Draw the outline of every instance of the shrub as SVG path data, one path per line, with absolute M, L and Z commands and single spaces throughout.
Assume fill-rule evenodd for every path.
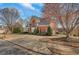
M 28 32 L 23 32 L 20 34 L 28 34 Z
M 43 36 L 47 36 L 47 33 L 45 32 L 40 32 L 39 35 Z
M 39 30 L 35 28 L 33 34 L 36 35 L 39 33 Z
M 58 32 L 56 32 L 56 34 L 61 34 Z
M 14 27 L 16 28 L 13 28 L 13 33 L 21 33 L 22 32 L 22 28 L 18 27 Z
M 48 36 L 51 36 L 52 34 L 52 30 L 50 26 L 48 26 L 47 33 Z

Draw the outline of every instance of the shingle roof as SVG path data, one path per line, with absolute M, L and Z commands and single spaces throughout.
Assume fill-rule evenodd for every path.
M 38 24 L 39 25 L 49 25 L 50 22 L 49 22 L 45 20 L 41 20 Z

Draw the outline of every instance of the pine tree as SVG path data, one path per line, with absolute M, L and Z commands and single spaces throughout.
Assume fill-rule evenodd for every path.
M 52 34 L 52 30 L 50 26 L 48 26 L 47 33 L 48 36 L 51 36 Z

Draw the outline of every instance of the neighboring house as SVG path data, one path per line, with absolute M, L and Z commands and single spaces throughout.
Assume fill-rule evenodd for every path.
M 56 22 L 54 21 L 48 21 L 44 19 L 41 19 L 39 23 L 38 22 L 38 26 L 37 26 L 40 32 L 47 32 L 48 26 L 50 26 L 52 30 L 53 34 L 55 34 L 57 30 L 56 27 Z
M 16 20 L 15 24 L 13 25 L 16 27 L 23 27 L 23 23 L 22 20 Z
M 28 29 L 29 27 L 28 32 L 33 32 L 36 27 L 37 27 L 39 22 L 40 22 L 40 19 L 37 17 L 33 16 L 29 22 L 29 23 L 28 27 L 29 25 Z
M 32 17 L 30 21 L 29 20 L 29 24 L 28 29 L 29 27 L 28 32 L 33 32 L 36 27 L 39 31 L 40 32 L 47 32 L 48 26 L 50 26 L 52 30 L 53 34 L 55 34 L 57 30 L 56 26 L 57 28 L 57 26 L 55 21 L 53 20 L 51 21 L 45 20 L 45 18 Z
M 44 18 L 40 18 L 33 16 L 30 21 L 29 20 L 27 27 L 26 25 L 27 32 L 28 32 L 32 33 L 36 27 L 39 31 L 40 32 L 47 32 L 48 26 L 50 26 L 52 30 L 53 34 L 53 35 L 57 33 L 62 34 L 64 34 L 64 32 L 62 28 L 63 27 L 58 27 L 58 25 L 56 21 L 55 22 L 54 18 L 51 20 L 47 20 Z M 79 36 L 79 27 L 78 27 L 74 29 L 70 34 L 71 35 Z
M 47 27 L 48 27 L 50 23 L 47 21 L 43 19 L 42 18 L 38 24 L 37 29 L 38 27 L 39 32 L 47 32 Z
M 0 34 L 4 33 L 5 31 L 5 26 L 1 24 L 0 25 Z

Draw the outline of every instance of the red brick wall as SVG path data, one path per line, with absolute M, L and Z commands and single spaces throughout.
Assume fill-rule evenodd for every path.
M 46 32 L 48 27 L 47 25 L 40 25 L 42 26 L 38 26 L 38 30 L 41 32 Z M 56 24 L 55 22 L 52 22 L 51 21 L 50 26 L 52 30 L 57 31 Z
M 56 22 L 52 22 L 51 21 L 50 26 L 52 29 L 53 30 L 57 31 L 56 24 Z
M 48 26 L 41 25 L 43 26 L 38 26 L 38 30 L 41 32 L 46 32 L 47 30 L 47 28 Z
M 34 23 L 36 23 L 36 19 L 32 18 L 30 22 L 33 26 Z

